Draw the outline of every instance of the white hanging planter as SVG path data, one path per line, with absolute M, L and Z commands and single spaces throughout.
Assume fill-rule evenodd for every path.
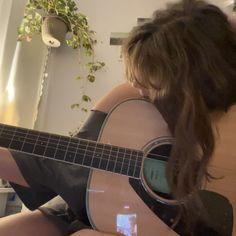
M 60 47 L 61 43 L 65 40 L 65 36 L 68 30 L 68 28 L 66 24 L 63 20 L 58 17 L 54 16 L 48 16 L 44 18 L 42 26 L 42 39 L 45 44 L 50 47 Z

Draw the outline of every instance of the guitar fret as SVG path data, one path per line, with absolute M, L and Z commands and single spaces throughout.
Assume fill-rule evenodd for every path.
M 117 155 L 117 150 L 118 150 L 116 147 L 116 152 L 114 147 L 113 149 L 112 147 L 111 152 L 112 158 L 113 156 L 114 151 L 115 153 L 115 157 L 114 155 L 115 159 L 114 162 L 113 172 L 116 172 L 117 174 L 118 169 L 117 171 L 118 166 L 117 161 L 118 156 Z
M 70 136 L 68 143 L 67 141 L 66 147 L 64 161 L 71 163 L 73 163 L 74 157 L 75 159 L 75 154 L 76 150 L 74 144 L 73 140 L 74 141 Z
M 66 145 L 66 148 L 64 158 L 64 162 L 66 160 L 67 152 L 68 152 L 68 148 L 70 144 L 70 138 Z
M 104 158 L 105 157 L 104 148 L 105 150 L 105 145 L 102 145 L 102 153 L 101 157 L 100 166 L 99 167 L 104 170 L 106 170 L 108 163 L 108 159 Z
M 78 143 L 76 153 L 74 164 L 75 163 L 82 165 L 83 161 L 84 157 L 85 159 L 86 152 L 84 147 L 86 147 L 87 143 L 85 140 L 79 140 Z
M 99 164 L 99 159 L 98 156 L 99 158 L 99 154 L 98 151 L 99 151 L 98 147 L 99 147 L 97 143 L 95 143 L 94 152 L 92 158 L 92 167 L 97 168 Z
M 74 158 L 73 159 L 73 163 L 75 163 L 76 159 L 76 158 L 78 151 L 79 147 L 78 149 L 79 142 L 76 143 L 76 144 Z
M 124 158 L 125 160 L 124 153 L 125 153 L 123 149 L 119 148 L 118 148 L 117 152 L 117 156 L 116 167 L 115 169 L 116 173 L 121 174 L 122 172 L 123 167 L 124 169 Z
M 125 150 L 125 155 L 129 157 L 128 160 L 128 166 L 126 174 L 129 175 L 130 171 L 130 166 L 131 158 L 131 154 L 130 156 L 131 152 L 130 154 L 126 152 L 128 151 L 127 150 Z
M 34 146 L 34 144 L 29 142 L 29 140 L 28 142 L 29 136 L 30 134 L 28 130 L 27 129 L 27 133 L 25 135 L 21 151 L 28 153 L 32 153 Z
M 56 159 L 57 151 L 58 151 L 58 147 L 60 140 L 61 136 L 58 137 L 60 138 L 58 138 L 55 150 L 54 157 L 52 158 Z
M 28 129 L 25 135 L 24 133 L 24 137 L 21 149 L 22 152 L 24 147 L 24 146 L 26 142 L 26 138 L 28 133 Z
M 126 156 L 125 161 L 127 164 L 127 170 L 124 174 L 128 175 L 129 177 L 130 175 L 129 176 L 130 171 L 130 167 L 131 167 L 130 163 L 132 158 L 130 150 L 126 150 L 125 155 Z
M 66 153 L 66 149 L 67 143 L 68 138 L 66 138 L 62 136 L 60 136 L 56 149 L 56 153 L 55 157 L 57 160 L 64 161 Z
M 135 172 L 134 166 L 136 166 L 136 159 L 133 154 L 133 150 L 130 151 L 129 149 L 130 153 L 129 156 L 130 154 L 129 167 L 128 175 L 132 177 L 134 174 L 134 170 Z
M 96 148 L 96 142 L 95 145 L 93 152 L 92 150 L 91 164 L 92 167 L 94 163 L 93 164 L 94 159 L 94 155 Z
M 98 169 L 102 168 L 101 167 L 102 160 L 104 148 L 104 145 L 100 144 L 97 145 L 103 148 L 101 148 L 101 153 L 99 155 L 100 159 L 99 157 L 99 162 Z
M 33 152 L 34 152 L 34 154 L 42 156 L 45 152 L 46 147 L 45 146 L 45 141 L 46 143 L 45 139 L 46 139 L 44 134 L 40 133 L 39 133 L 37 138 L 36 145 Z
M 138 152 L 135 156 L 135 160 L 134 171 L 132 176 L 135 177 L 135 171 L 137 166 L 138 156 Z M 133 152 L 135 152 L 134 150 Z
M 135 171 L 134 177 L 139 178 L 140 176 L 140 175 L 142 164 L 143 157 L 142 153 L 138 152 L 137 157 L 137 164 L 140 162 L 140 163 L 141 164 L 136 166 Z
M 14 129 L 13 134 L 11 138 L 11 140 L 9 145 L 10 149 L 14 138 L 16 129 Z
M 118 157 L 120 153 L 121 155 L 122 153 L 122 157 L 119 157 L 122 159 L 121 164 L 121 169 L 120 173 L 123 173 L 124 164 L 125 156 L 125 152 L 121 152 L 119 148 L 118 153 Z
M 16 150 L 21 150 L 22 148 L 22 143 L 23 145 L 22 138 L 22 137 L 18 135 L 18 128 L 15 128 L 11 134 L 10 134 L 11 130 L 10 133 L 8 130 L 8 133 L 12 136 L 11 139 L 11 141 L 9 145 L 10 148 Z
M 39 135 L 38 137 L 38 134 L 34 145 L 34 147 L 32 153 L 34 153 L 37 143 Z
M 112 164 L 115 164 L 113 163 L 112 163 L 110 158 L 111 154 L 110 156 L 111 153 L 111 146 L 107 146 L 110 148 L 109 150 L 104 150 L 104 154 L 107 155 L 108 155 L 108 159 L 106 167 L 105 171 L 106 170 L 111 170 L 112 168 Z M 109 167 L 110 165 L 110 169 Z M 109 153 L 106 153 L 107 152 Z
M 54 158 L 56 154 L 56 149 L 54 147 L 50 146 L 50 140 L 47 148 L 45 152 L 45 156 L 49 158 L 56 159 Z
M 45 149 L 43 155 L 44 157 L 46 154 L 46 150 L 47 150 L 50 138 L 50 134 L 49 134 L 46 142 Z
M 87 143 L 85 153 L 85 155 L 83 159 L 83 165 L 88 166 L 92 165 L 91 164 L 91 158 L 92 160 L 91 155 L 91 148 L 89 143 Z
M 88 146 L 88 142 L 87 141 L 85 151 L 83 156 L 82 159 L 82 165 L 84 165 L 85 157 L 87 150 Z

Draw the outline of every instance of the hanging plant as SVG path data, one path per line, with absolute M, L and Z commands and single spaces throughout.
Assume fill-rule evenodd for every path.
M 105 66 L 105 63 L 93 60 L 94 56 L 93 46 L 97 42 L 94 38 L 95 32 L 90 30 L 87 17 L 83 14 L 79 12 L 75 1 L 71 0 L 29 0 L 25 8 L 24 15 L 21 25 L 18 28 L 18 40 L 21 41 L 26 40 L 24 41 L 30 42 L 35 34 L 42 34 L 42 38 L 44 43 L 48 46 L 53 47 L 59 47 L 64 39 L 65 41 L 65 36 L 68 31 L 70 36 L 66 40 L 66 44 L 74 49 L 82 49 L 86 56 L 87 56 L 93 59 L 87 64 L 87 68 L 89 72 L 87 76 L 87 80 L 93 83 L 95 80 L 95 73 L 103 67 Z M 84 99 L 85 93 L 82 96 L 82 101 L 91 101 L 91 99 Z M 82 107 L 81 110 L 86 111 Z M 81 78 L 79 75 L 77 78 Z
M 89 72 L 86 79 L 87 79 L 88 82 L 93 83 L 95 82 L 95 73 L 106 65 L 105 64 L 104 62 L 90 62 L 86 64 L 87 69 L 88 67 Z M 71 105 L 71 107 L 72 109 L 77 108 L 81 108 L 82 111 L 86 112 L 89 110 L 85 107 L 87 106 L 82 106 L 86 103 L 91 102 L 92 99 L 87 95 L 84 93 L 83 93 L 79 102 Z M 75 79 L 80 80 L 82 80 L 82 78 L 83 77 L 79 76 Z

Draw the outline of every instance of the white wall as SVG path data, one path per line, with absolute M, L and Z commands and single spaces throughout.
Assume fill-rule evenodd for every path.
M 96 77 L 96 82 L 93 84 L 88 83 L 86 92 L 92 99 L 92 103 L 88 104 L 89 108 L 93 106 L 94 102 L 104 95 L 109 90 L 116 85 L 124 81 L 123 66 L 120 60 L 120 46 L 109 46 L 111 32 L 129 32 L 137 23 L 137 17 L 150 17 L 154 9 L 164 7 L 166 1 L 148 0 L 148 4 L 146 0 L 98 0 L 82 0 L 77 3 L 80 11 L 88 16 L 91 29 L 96 30 L 96 38 L 98 41 L 95 50 L 96 59 L 105 62 L 106 66 L 103 71 L 98 73 Z M 45 86 L 44 94 L 42 98 L 38 119 L 35 128 L 56 133 L 68 134 L 69 131 L 74 131 L 85 118 L 88 115 L 78 109 L 71 110 L 70 106 L 78 101 L 81 95 L 81 91 L 80 87 L 83 85 L 84 81 L 75 81 L 74 78 L 81 73 L 81 69 L 79 65 L 80 58 L 78 52 L 69 48 L 65 44 L 57 49 L 53 49 L 48 64 L 48 77 Z
M 114 86 L 124 81 L 123 66 L 119 59 L 120 46 L 109 46 L 110 32 L 129 32 L 132 27 L 136 25 L 138 17 L 150 17 L 154 10 L 165 6 L 166 0 L 115 0 L 80 0 L 78 3 L 79 10 L 88 16 L 91 28 L 97 32 L 96 37 L 98 41 L 96 48 L 96 59 L 106 62 L 106 68 L 97 75 L 97 80 L 95 84 L 88 84 L 87 93 L 92 99 L 92 103 L 88 105 L 92 107 L 93 103 Z M 80 58 L 77 51 L 73 50 L 62 44 L 62 48 L 53 49 L 50 58 L 48 65 L 48 77 L 45 84 L 45 88 L 41 103 L 38 119 L 35 128 L 56 133 L 66 134 L 70 131 L 74 131 L 86 117 L 86 114 L 78 109 L 73 110 L 70 108 L 71 104 L 75 103 L 80 99 L 82 82 L 73 80 L 76 75 L 81 74 L 81 69 L 79 65 Z M 212 0 L 213 3 L 223 6 L 229 0 Z
M 42 71 L 41 70 L 46 50 L 44 46 L 37 36 L 31 43 L 21 43 L 17 42 L 17 28 L 20 24 L 23 16 L 25 4 L 26 4 L 27 0 L 0 0 L 0 19 L 1 23 L 0 36 L 0 122 L 12 124 L 30 128 L 32 128 L 37 114 L 38 99 L 40 91 L 40 83 Z

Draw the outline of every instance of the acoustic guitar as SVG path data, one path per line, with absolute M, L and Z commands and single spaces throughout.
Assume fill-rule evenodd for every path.
M 183 235 L 184 223 L 180 221 L 178 225 L 172 229 L 173 224 L 179 212 L 179 205 L 172 197 L 166 180 L 165 171 L 173 141 L 167 125 L 158 110 L 148 101 L 141 99 L 129 99 L 115 106 L 107 116 L 100 132 L 98 142 L 53 134 L 2 124 L 0 126 L 0 146 L 13 150 L 32 154 L 36 157 L 50 158 L 56 161 L 78 165 L 91 169 L 87 189 L 86 205 L 90 222 L 93 228 L 101 232 L 129 236 L 166 236 Z M 199 231 L 192 235 L 215 235 L 228 236 L 232 235 L 233 221 L 233 211 L 232 206 L 228 199 L 222 195 L 213 191 L 201 190 L 200 197 L 206 207 L 203 212 L 209 214 L 211 219 L 204 225 L 199 225 Z

